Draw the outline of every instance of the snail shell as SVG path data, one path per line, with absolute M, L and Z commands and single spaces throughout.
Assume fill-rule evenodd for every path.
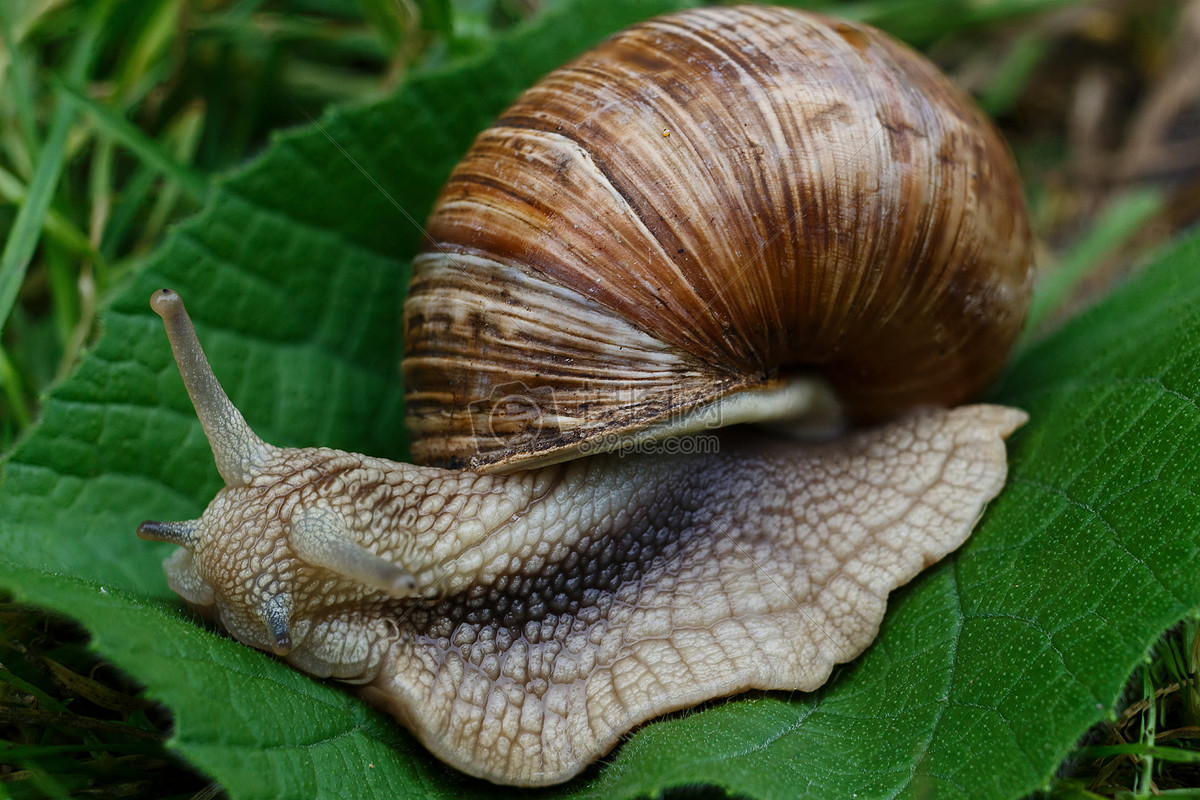
M 978 394 L 997 373 L 1023 321 L 1031 289 L 1031 244 L 1018 178 L 1006 145 L 976 107 L 925 59 L 874 29 L 781 7 L 705 8 L 657 18 L 623 31 L 529 89 L 477 140 L 444 187 L 427 226 L 431 244 L 417 260 L 405 315 L 406 356 L 403 367 L 416 462 L 502 470 L 561 460 L 598 439 L 618 440 L 648 426 L 679 430 L 668 422 L 734 394 L 769 391 L 788 375 L 818 373 L 831 384 L 851 420 L 874 422 L 922 405 L 954 405 Z M 537 409 L 506 421 L 514 400 Z

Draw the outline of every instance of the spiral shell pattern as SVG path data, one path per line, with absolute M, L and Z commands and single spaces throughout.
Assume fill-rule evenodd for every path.
M 1031 243 L 1018 177 L 1005 143 L 969 99 L 922 57 L 876 30 L 791 9 L 748 6 L 700 9 L 659 17 L 625 30 L 530 88 L 479 138 L 445 184 L 428 224 L 431 245 L 418 257 L 405 313 L 407 400 L 417 462 L 500 470 L 572 456 L 600 440 L 703 407 L 733 393 L 770 387 L 792 374 L 819 373 L 833 386 L 852 419 L 874 422 L 922 405 L 955 405 L 977 394 L 995 377 L 1023 322 L 1031 288 Z

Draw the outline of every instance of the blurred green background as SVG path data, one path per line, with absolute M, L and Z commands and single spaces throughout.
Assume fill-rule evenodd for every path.
M 72 369 L 94 338 L 106 302 L 157 244 L 168 226 L 200 208 L 216 175 L 253 157 L 279 128 L 310 123 L 329 105 L 362 102 L 385 95 L 413 72 L 452 63 L 538 11 L 539 0 L 0 0 L 0 450 L 7 450 L 38 416 L 38 396 Z M 1022 169 L 1038 247 L 1040 281 L 1029 337 L 1056 324 L 1138 268 L 1145 254 L 1200 218 L 1200 0 L 1164 0 L 849 0 L 808 4 L 883 27 L 921 49 L 980 101 L 1009 138 Z M 160 746 L 170 718 L 140 699 L 122 677 L 95 663 L 75 626 L 8 604 L 0 604 L 0 796 L 39 797 L 90 791 L 94 796 L 212 797 L 221 791 L 173 760 Z M 1193 625 L 1166 638 L 1156 654 L 1158 668 L 1138 677 L 1125 714 L 1094 734 L 1094 747 L 1144 741 L 1147 722 L 1166 732 L 1172 706 L 1146 702 L 1155 695 L 1173 700 L 1184 715 L 1195 670 Z M 1086 797 L 1146 796 L 1156 786 L 1134 751 L 1072 762 L 1055 794 Z M 1157 775 L 1160 785 L 1186 791 L 1199 784 L 1195 755 Z M 1171 731 L 1181 740 L 1200 733 L 1185 721 Z M 128 734 L 130 720 L 158 734 Z

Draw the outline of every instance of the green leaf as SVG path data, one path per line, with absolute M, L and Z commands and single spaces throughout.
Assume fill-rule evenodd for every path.
M 205 212 L 174 231 L 105 316 L 105 334 L 77 372 L 45 399 L 42 421 L 8 458 L 0 485 L 0 583 L 24 600 L 71 615 L 90 629 L 97 651 L 140 680 L 176 714 L 172 748 L 225 785 L 233 798 L 492 796 L 494 789 L 440 766 L 401 729 L 336 685 L 315 681 L 201 626 L 167 590 L 159 562 L 171 547 L 140 542 L 133 531 L 142 518 L 179 519 L 197 516 L 220 483 L 147 297 L 165 284 L 184 294 L 219 377 L 259 434 L 281 445 L 324 444 L 399 458 L 404 452 L 397 320 L 409 258 L 419 243 L 418 227 L 446 173 L 473 136 L 520 88 L 613 29 L 673 5 L 642 0 L 597 4 L 578 1 L 555 8 L 466 65 L 417 78 L 391 99 L 353 110 L 332 112 L 311 128 L 280 135 L 260 160 L 216 185 Z M 633 797 L 704 782 L 751 797 L 1018 797 L 1046 782 L 1078 736 L 1111 708 L 1127 675 L 1163 629 L 1199 606 L 1200 468 L 1200 235 L 1164 253 L 1136 282 L 1020 356 L 997 391 L 997 399 L 1027 408 L 1033 419 L 1011 442 L 1012 481 L 964 550 L 896 594 L 877 644 L 819 691 L 810 695 L 760 694 L 719 702 L 645 726 L 581 780 L 544 796 Z

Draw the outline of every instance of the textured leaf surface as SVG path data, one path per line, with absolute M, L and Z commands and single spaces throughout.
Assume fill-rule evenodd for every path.
M 225 181 L 204 213 L 175 232 L 105 317 L 105 334 L 81 368 L 46 400 L 42 425 L 9 458 L 0 488 L 0 582 L 26 600 L 75 616 L 89 628 L 99 651 L 145 683 L 176 714 L 175 748 L 241 798 L 490 795 L 491 787 L 459 777 L 430 759 L 404 732 L 336 686 L 317 683 L 199 626 L 166 589 L 159 562 L 171 547 L 140 542 L 132 533 L 140 519 L 196 517 L 218 486 L 216 471 L 147 300 L 152 290 L 166 284 L 185 295 L 221 380 L 259 434 L 281 445 L 323 444 L 396 457 L 404 454 L 397 321 L 407 263 L 436 187 L 470 139 L 522 86 L 611 30 L 670 4 L 629 0 L 564 6 L 469 66 L 420 78 L 394 97 L 369 107 L 330 114 L 317 127 L 281 136 L 262 159 Z M 1012 440 L 1012 481 L 963 552 L 896 594 L 877 645 L 815 695 L 753 695 L 645 726 L 597 769 L 560 791 L 584 796 L 631 797 L 685 784 L 709 783 L 755 797 L 1020 796 L 1046 779 L 1078 735 L 1110 708 L 1128 672 L 1162 629 L 1200 604 L 1197 558 L 1200 296 L 1200 239 L 1166 253 L 1141 279 L 1017 360 L 996 397 L 1029 410 L 1033 421 Z

